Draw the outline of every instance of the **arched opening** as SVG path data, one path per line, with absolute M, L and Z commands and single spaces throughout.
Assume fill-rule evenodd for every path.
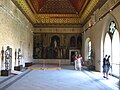
M 91 38 L 87 38 L 85 44 L 85 61 L 84 62 L 86 63 L 84 63 L 88 68 L 90 70 L 95 70 L 94 61 L 94 53 L 92 49 L 92 43 L 90 39 Z
M 93 64 L 91 57 L 92 58 L 91 56 L 92 54 L 91 55 L 92 51 L 92 43 L 90 39 L 91 38 L 87 38 L 85 42 L 85 60 L 84 58 L 85 62 L 85 65 L 89 67 L 90 66 Z
M 73 35 L 70 39 L 70 47 L 76 47 L 76 39 Z
M 91 49 L 92 45 L 91 47 L 91 42 L 90 38 L 87 38 L 85 42 L 85 61 L 88 61 L 91 55 Z
M 55 35 L 55 37 L 54 35 L 51 39 L 51 47 L 52 47 L 56 48 L 60 46 L 60 38 L 59 37 Z
M 77 48 L 80 48 L 81 51 L 82 48 L 82 38 L 83 37 L 79 36 L 77 38 Z
M 92 53 L 91 44 L 91 40 L 89 40 L 88 43 L 88 60 L 91 60 L 91 51 Z
M 119 77 L 119 69 L 120 59 L 119 61 L 120 57 L 120 50 L 119 52 L 120 48 L 119 35 L 119 34 L 116 27 L 116 23 L 113 21 L 112 20 L 109 26 L 109 30 L 106 34 L 104 42 L 104 57 L 106 54 L 111 56 L 110 60 L 111 64 L 110 74 L 114 75 L 115 76 Z
M 109 34 L 107 33 L 105 37 L 104 48 L 104 57 L 106 54 L 111 56 L 111 40 Z
M 113 35 L 112 42 L 112 64 L 111 62 L 112 66 L 112 72 L 111 73 L 117 76 L 119 76 L 119 71 L 120 57 L 120 51 L 119 38 L 119 34 L 117 30 L 116 29 Z

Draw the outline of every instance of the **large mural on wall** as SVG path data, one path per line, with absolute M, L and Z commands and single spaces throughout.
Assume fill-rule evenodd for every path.
M 33 37 L 33 58 L 36 59 L 68 59 L 69 57 L 69 51 L 71 48 L 74 49 L 80 49 L 81 46 L 79 45 L 83 45 L 80 43 L 82 43 L 80 39 L 79 41 L 80 36 L 72 36 L 72 35 L 67 39 L 69 40 L 64 40 L 64 36 L 62 39 L 60 34 L 58 35 L 52 35 L 48 36 L 46 33 L 44 38 L 44 34 L 41 34 L 37 35 L 39 34 L 35 35 Z M 61 43 L 62 41 L 63 39 L 63 43 Z M 47 39 L 45 38 L 46 36 L 47 38 Z M 68 42 L 65 42 L 66 41 Z

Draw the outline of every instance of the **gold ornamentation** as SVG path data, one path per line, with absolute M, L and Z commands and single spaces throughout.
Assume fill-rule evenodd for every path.
M 45 28 L 39 29 L 40 28 L 35 28 L 34 33 L 81 33 L 82 29 L 81 31 L 81 28 L 65 28 L 67 29 L 63 28 L 65 29 L 61 28 L 53 28 L 50 30 L 49 28 Z
M 37 14 L 32 12 L 26 1 L 27 0 L 11 0 L 17 4 L 15 5 L 18 5 L 21 9 L 30 19 L 33 23 L 34 24 L 54 24 L 52 23 L 61 24 L 69 24 L 73 23 L 76 24 L 80 24 L 84 22 L 84 21 L 88 16 L 91 12 L 95 6 L 99 1 L 100 0 L 91 0 L 89 4 L 87 6 L 85 10 L 82 15 L 83 16 L 79 16 L 79 14 Z
M 91 0 L 90 2 L 83 13 L 80 20 L 81 23 L 85 20 L 90 13 L 98 2 L 100 1 L 98 0 Z
M 33 23 L 36 23 L 35 15 L 33 13 L 30 9 L 28 5 L 25 0 L 11 0 L 19 7 L 20 7 L 23 12 L 30 18 Z

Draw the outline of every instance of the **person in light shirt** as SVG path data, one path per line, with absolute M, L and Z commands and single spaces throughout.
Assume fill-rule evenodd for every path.
M 77 61 L 77 69 L 81 71 L 82 64 L 81 63 L 83 59 L 81 55 L 82 54 L 78 54 Z
M 77 70 L 77 53 L 74 57 L 74 69 Z

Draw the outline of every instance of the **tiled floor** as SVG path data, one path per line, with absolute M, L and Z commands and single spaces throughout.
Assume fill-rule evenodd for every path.
M 1 84 L 14 76 L 12 73 L 11 75 L 7 76 L 0 76 L 0 84 Z
M 63 66 L 61 70 L 27 70 L 25 71 L 21 74 L 19 76 L 17 75 L 11 78 L 15 78 L 11 80 L 11 82 L 7 83 L 7 81 L 4 82 L 4 84 L 7 84 L 3 86 L 3 83 L 0 84 L 0 90 L 94 90 L 119 90 L 118 84 L 119 80 L 111 76 L 110 75 L 108 80 L 107 80 L 103 78 L 102 73 L 98 72 L 82 70 L 83 71 L 77 71 L 73 70 L 73 66 L 69 66 L 65 67 Z M 8 80 L 10 81 L 10 79 Z

